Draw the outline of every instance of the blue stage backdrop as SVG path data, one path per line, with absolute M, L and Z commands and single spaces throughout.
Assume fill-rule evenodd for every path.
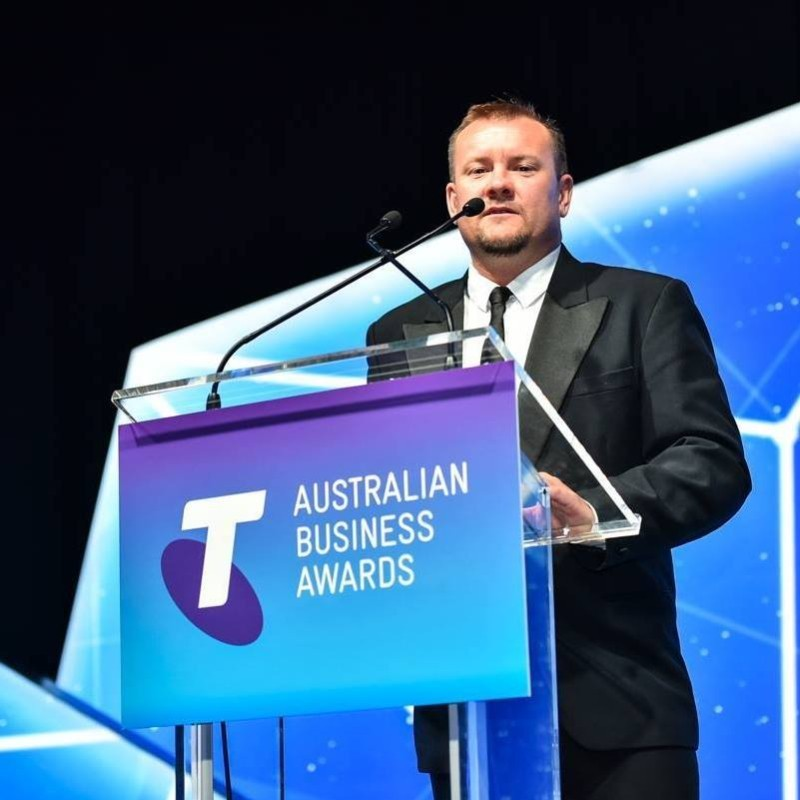
M 680 629 L 685 653 L 696 688 L 701 721 L 701 772 L 704 797 L 750 800 L 797 800 L 797 558 L 795 550 L 800 369 L 800 104 L 579 184 L 564 240 L 577 257 L 662 272 L 687 281 L 711 329 L 720 366 L 744 439 L 755 488 L 742 512 L 719 532 L 675 551 L 679 588 Z M 414 773 L 410 708 L 288 720 L 289 797 L 333 800 L 372 796 L 369 786 L 391 786 L 395 798 L 428 797 L 426 782 Z M 116 431 L 110 448 L 58 680 L 60 688 L 112 718 L 119 718 L 119 609 Z M 416 294 L 416 289 L 388 267 L 247 347 L 232 363 L 240 366 L 362 345 L 366 326 L 381 313 Z M 355 267 L 185 329 L 137 348 L 130 357 L 126 387 L 210 371 L 231 341 L 350 273 Z M 235 724 L 232 735 L 234 777 L 238 794 L 253 799 L 275 797 L 274 722 Z M 456 232 L 440 237 L 408 257 L 408 264 L 432 285 L 462 274 L 468 259 Z M 37 759 L 25 759 L 24 738 L 4 751 L 5 728 L 0 728 L 0 771 L 6 776 L 13 756 L 22 771 Z M 137 798 L 164 798 L 163 775 L 152 781 L 142 771 Z M 146 731 L 149 740 L 168 748 L 170 731 Z M 0 699 L 15 690 L 14 679 L 0 673 Z M 91 772 L 75 750 L 74 770 Z M 43 719 L 52 708 L 42 699 L 36 709 Z M 59 796 L 92 796 L 66 788 Z M 123 760 L 117 769 L 129 773 L 132 762 Z M 38 764 L 52 751 L 39 749 Z

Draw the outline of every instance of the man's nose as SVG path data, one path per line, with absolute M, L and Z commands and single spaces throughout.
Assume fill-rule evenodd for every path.
M 491 179 L 488 186 L 488 193 L 490 197 L 510 197 L 513 193 L 513 186 L 511 182 L 509 172 L 505 169 L 497 168 L 491 172 Z

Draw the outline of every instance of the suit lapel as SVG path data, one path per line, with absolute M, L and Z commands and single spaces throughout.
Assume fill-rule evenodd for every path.
M 435 303 L 431 302 L 427 305 L 423 323 L 403 323 L 403 335 L 406 340 L 447 332 L 447 325 L 440 308 Z M 439 289 L 439 298 L 450 307 L 453 318 L 455 330 L 463 330 L 464 314 L 464 304 L 463 300 L 466 281 L 466 275 L 461 279 L 447 284 Z M 411 374 L 418 373 L 439 371 L 445 368 L 446 350 L 442 346 L 440 355 L 432 360 L 428 354 L 425 358 L 421 350 L 412 350 L 407 352 L 407 358 Z M 457 361 L 460 365 L 460 347 L 456 348 Z
M 526 359 L 525 369 L 542 390 L 558 411 L 575 375 L 602 322 L 609 300 L 604 297 L 589 300 L 582 267 L 563 246 L 536 324 Z M 523 391 L 520 398 L 520 434 L 526 454 L 535 464 L 552 429 L 552 424 L 527 391 Z
M 560 408 L 567 391 L 602 322 L 609 300 L 604 297 L 589 300 L 583 267 L 563 246 L 539 315 L 526 358 L 525 369 L 556 408 Z M 535 463 L 540 455 L 553 425 L 526 390 L 520 396 L 520 436 L 526 455 Z M 447 327 L 437 306 L 431 302 L 427 305 L 422 322 L 403 324 L 403 334 L 407 340 L 447 331 Z M 447 284 L 439 289 L 439 296 L 451 309 L 456 329 L 462 329 L 464 321 L 464 295 L 467 275 L 461 279 Z M 436 371 L 444 367 L 445 352 L 442 347 L 441 359 L 433 364 L 429 358 L 424 360 L 422 351 L 409 351 L 407 355 L 411 373 Z

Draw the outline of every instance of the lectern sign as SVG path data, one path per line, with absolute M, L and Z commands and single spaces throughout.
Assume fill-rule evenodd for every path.
M 450 371 L 120 427 L 122 698 L 123 723 L 135 727 L 520 696 L 529 692 L 514 365 L 505 363 Z

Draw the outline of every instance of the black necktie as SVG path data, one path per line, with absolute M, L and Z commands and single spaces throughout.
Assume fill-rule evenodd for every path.
M 505 335 L 503 320 L 507 302 L 513 293 L 505 286 L 497 286 L 491 292 L 489 296 L 490 312 L 490 326 L 494 328 L 503 340 Z M 488 338 L 484 342 L 481 358 L 481 364 L 491 363 L 501 361 L 502 358 Z

